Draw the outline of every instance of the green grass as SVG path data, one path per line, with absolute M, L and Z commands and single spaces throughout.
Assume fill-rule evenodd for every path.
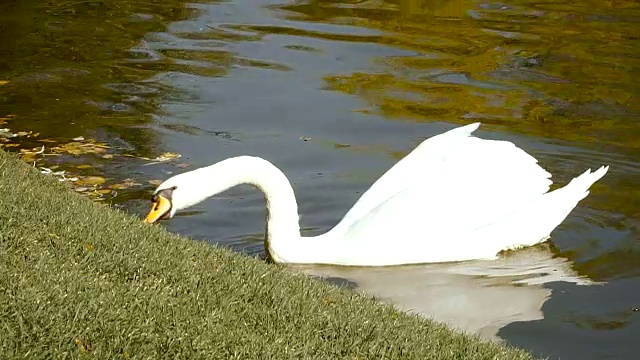
M 169 234 L 160 227 L 145 225 L 140 219 L 89 201 L 6 153 L 0 150 L 0 358 L 74 358 L 139 359 L 143 358 L 238 359 L 530 359 L 524 351 L 497 345 L 455 332 L 444 326 L 416 316 L 398 312 L 389 305 L 383 305 L 361 295 L 297 274 L 283 266 L 269 264 L 217 247 Z

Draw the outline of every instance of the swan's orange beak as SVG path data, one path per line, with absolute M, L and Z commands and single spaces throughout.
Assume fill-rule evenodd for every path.
M 165 197 L 161 195 L 156 195 L 153 200 L 152 207 L 147 215 L 144 220 L 144 223 L 148 223 L 151 224 L 156 222 L 168 215 L 171 209 L 172 205 L 170 200 Z

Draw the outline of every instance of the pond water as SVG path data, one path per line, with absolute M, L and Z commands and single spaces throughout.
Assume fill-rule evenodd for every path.
M 249 153 L 269 159 L 286 173 L 297 192 L 304 235 L 314 235 L 329 230 L 376 178 L 423 139 L 462 124 L 481 121 L 480 137 L 511 140 L 536 157 L 558 185 L 588 169 L 610 164 L 610 171 L 553 234 L 549 243 L 509 255 L 497 261 L 381 268 L 292 267 L 361 291 L 460 328 L 521 347 L 551 359 L 630 359 L 638 356 L 640 324 L 640 84 L 640 5 L 634 1 L 495 1 L 431 0 L 232 1 L 193 3 L 172 0 L 157 4 L 128 1 L 12 1 L 0 3 L 0 128 L 6 128 L 0 147 L 23 152 L 24 159 L 66 174 L 77 191 L 132 213 L 144 214 L 156 180 L 233 156 Z M 261 194 L 250 187 L 237 187 L 163 224 L 171 231 L 263 257 L 264 204 Z

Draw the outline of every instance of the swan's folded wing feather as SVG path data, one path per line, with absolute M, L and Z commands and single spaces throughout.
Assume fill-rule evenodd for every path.
M 344 217 L 338 227 L 346 227 L 398 193 L 408 188 L 411 184 L 428 175 L 427 170 L 433 164 L 445 160 L 450 152 L 455 149 L 479 127 L 481 123 L 473 123 L 465 126 L 458 127 L 425 140 L 388 170 L 365 192 Z
M 453 220 L 457 230 L 469 229 L 495 220 L 535 197 L 547 192 L 551 183 L 550 174 L 539 166 L 536 159 L 509 141 L 484 140 L 471 136 L 471 132 L 479 127 L 477 123 L 458 128 L 426 140 L 388 171 L 364 194 L 339 225 L 349 238 L 366 229 L 367 233 L 379 227 L 392 228 L 404 222 L 407 227 L 411 221 L 429 224 L 430 234 L 445 230 Z M 407 212 L 424 214 L 420 219 L 399 221 L 398 216 L 407 216 Z

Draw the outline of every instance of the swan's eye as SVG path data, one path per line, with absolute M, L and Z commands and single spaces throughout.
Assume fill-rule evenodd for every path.
M 151 200 L 154 211 L 157 211 L 159 206 L 159 199 L 158 195 L 154 195 Z

